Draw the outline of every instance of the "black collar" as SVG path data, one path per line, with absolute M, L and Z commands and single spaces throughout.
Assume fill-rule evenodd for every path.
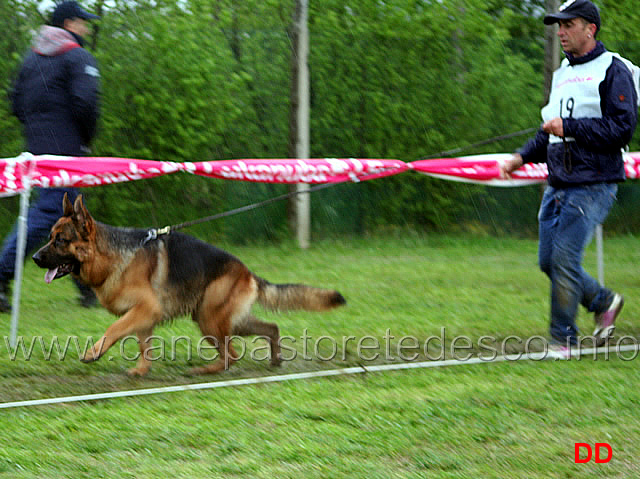
M 595 47 L 591 51 L 584 55 L 579 57 L 575 57 L 571 54 L 565 53 L 565 55 L 571 65 L 577 65 L 586 63 L 594 59 L 603 53 L 607 51 L 603 44 L 598 40 Z
M 71 31 L 67 30 L 74 38 L 78 44 L 82 47 L 84 47 L 84 39 L 80 36 Z

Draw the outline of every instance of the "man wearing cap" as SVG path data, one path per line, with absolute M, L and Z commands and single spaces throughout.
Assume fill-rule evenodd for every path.
M 88 21 L 100 18 L 86 11 L 75 1 L 67 1 L 57 5 L 52 15 L 51 24 L 41 27 L 28 54 L 24 58 L 22 66 L 9 94 L 13 112 L 24 126 L 27 151 L 35 155 L 47 154 L 70 156 L 85 156 L 89 151 L 89 145 L 95 134 L 99 110 L 98 98 L 99 72 L 95 59 L 83 46 L 83 38 L 88 32 Z M 39 190 L 37 198 L 28 211 L 27 251 L 34 250 L 49 233 L 51 227 L 62 214 L 62 199 L 66 191 L 72 199 L 78 195 L 74 188 L 51 188 Z M 5 241 L 0 258 L 0 312 L 7 312 L 11 310 L 8 298 L 9 281 L 13 279 L 16 253 L 16 226 Z M 95 297 L 89 288 L 77 283 L 81 293 L 81 303 L 86 307 L 95 303 Z
M 593 335 L 598 346 L 604 344 L 613 331 L 615 321 L 623 306 L 623 296 L 606 288 L 585 272 L 581 265 L 585 248 L 591 239 L 597 225 L 605 220 L 614 202 L 618 183 L 626 180 L 621 150 L 630 142 L 637 123 L 638 98 L 631 72 L 624 59 L 608 51 L 596 37 L 601 26 L 599 9 L 590 0 L 571 0 L 564 3 L 557 12 L 543 17 L 546 25 L 558 23 L 558 36 L 566 57 L 558 70 L 554 72 L 549 102 L 542 110 L 543 123 L 538 133 L 501 166 L 502 175 L 505 179 L 525 162 L 546 162 L 548 169 L 548 182 L 539 211 L 539 267 L 551 279 L 551 319 L 550 332 L 555 349 L 567 355 L 571 346 L 577 344 L 578 329 L 575 322 L 579 303 L 593 313 L 596 325 Z

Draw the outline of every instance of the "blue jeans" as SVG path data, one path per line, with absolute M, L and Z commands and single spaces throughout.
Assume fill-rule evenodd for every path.
M 583 269 L 581 265 L 586 247 L 590 241 L 597 225 L 604 222 L 615 200 L 618 185 L 605 183 L 564 188 L 547 187 L 544 193 L 539 212 L 539 267 L 551 279 L 551 315 L 550 334 L 553 339 L 562 343 L 577 344 L 578 329 L 575 322 L 579 303 L 583 305 L 589 312 L 600 313 L 607 309 L 613 293 L 602 286 Z

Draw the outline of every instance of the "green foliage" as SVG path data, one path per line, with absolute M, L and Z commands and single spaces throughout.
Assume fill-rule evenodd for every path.
M 492 19 L 481 4 L 466 3 L 459 9 L 454 2 L 435 3 L 393 2 L 381 3 L 328 1 L 312 5 L 311 25 L 312 35 L 311 62 L 312 82 L 312 150 L 319 156 L 347 156 L 396 158 L 411 161 L 430 153 L 529 127 L 538 121 L 537 103 L 523 105 L 519 99 L 540 96 L 542 79 L 518 52 L 509 54 L 508 33 L 504 25 L 513 21 L 513 13 L 504 22 L 500 17 Z M 471 197 L 484 195 L 483 190 L 473 190 L 444 182 L 405 175 L 379 181 L 362 189 L 374 195 L 362 201 L 366 227 L 373 228 L 382 224 L 410 224 L 420 228 L 447 228 L 468 211 Z
M 0 38 L 0 99 L 0 158 L 11 157 L 23 150 L 22 130 L 20 124 L 10 113 L 10 105 L 6 100 L 9 90 L 14 79 L 22 56 L 26 50 L 30 36 L 30 31 L 39 21 L 39 15 L 33 0 L 22 1 L 18 0 L 5 0 L 0 5 L 0 22 L 3 26 L 3 34 Z
M 410 161 L 537 125 L 543 92 L 543 2 L 459 0 L 417 1 L 326 0 L 310 3 L 311 157 L 395 158 Z M 176 161 L 196 161 L 233 158 L 283 158 L 288 156 L 292 49 L 291 34 L 295 2 L 280 0 L 259 1 L 157 0 L 95 0 L 86 4 L 102 13 L 87 44 L 99 61 L 102 78 L 102 117 L 92 155 Z M 318 236 L 333 232 L 365 233 L 390 225 L 442 230 L 480 223 L 487 232 L 534 232 L 537 189 L 505 193 L 406 174 L 357 185 L 343 185 L 313 195 L 313 231 Z M 254 202 L 284 191 L 284 187 L 205 180 L 174 174 L 167 178 L 87 190 L 90 205 L 102 220 L 117 224 L 160 225 L 187 220 Z M 8 0 L 0 5 L 0 21 L 8 27 L 0 41 L 0 95 L 5 95 L 34 29 L 44 20 L 35 0 Z M 281 238 L 287 235 L 287 207 L 274 206 L 200 230 L 206 236 L 252 241 L 256 238 Z M 628 2 L 602 2 L 602 40 L 640 65 L 640 43 L 629 41 L 638 16 Z M 22 150 L 21 125 L 10 115 L 7 101 L 0 102 L 0 157 L 14 156 Z M 462 154 L 511 152 L 525 141 L 523 137 L 466 150 Z M 3 202 L 0 222 L 14 218 L 16 202 Z

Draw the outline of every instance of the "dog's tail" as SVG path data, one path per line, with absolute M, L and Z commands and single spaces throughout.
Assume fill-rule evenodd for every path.
M 325 311 L 346 304 L 345 298 L 337 291 L 318 288 L 300 284 L 273 284 L 262 278 L 255 276 L 258 286 L 258 296 L 257 301 L 264 307 L 270 310 L 277 311 L 292 310 Z

